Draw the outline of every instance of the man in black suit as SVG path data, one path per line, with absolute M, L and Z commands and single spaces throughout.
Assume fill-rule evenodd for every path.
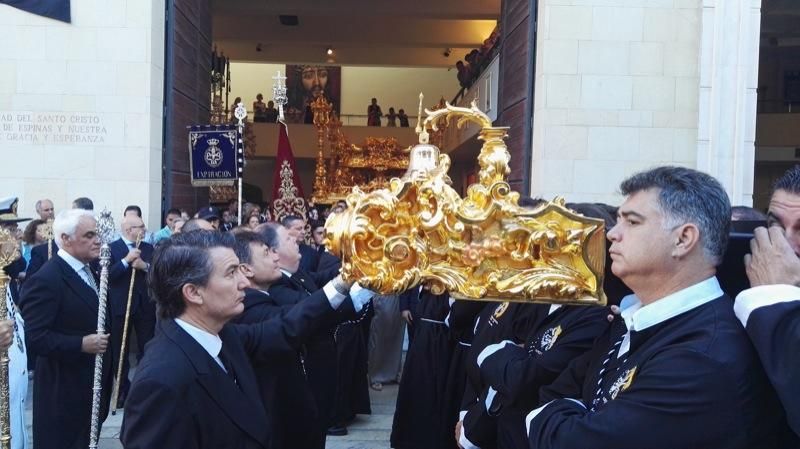
M 114 373 L 116 371 L 120 357 L 124 357 L 124 362 L 117 406 L 123 409 L 130 383 L 128 378 L 130 345 L 126 344 L 125 354 L 121 354 L 123 331 L 128 304 L 128 296 L 131 291 L 128 337 L 129 342 L 131 331 L 135 331 L 139 358 L 144 354 L 145 345 L 153 336 L 156 319 L 155 305 L 149 298 L 146 279 L 153 253 L 153 246 L 142 240 L 146 230 L 142 219 L 134 215 L 127 215 L 122 221 L 120 229 L 121 237 L 110 244 L 111 256 L 109 270 L 109 288 L 108 295 L 113 325 L 111 335 L 112 352 L 114 361 Z M 133 290 L 129 289 L 133 280 Z
M 157 303 L 160 320 L 157 331 L 135 374 L 129 394 L 121 434 L 121 442 L 126 449 L 227 447 L 234 448 L 271 448 L 273 434 L 264 408 L 259 398 L 258 382 L 250 361 L 266 360 L 279 354 L 293 353 L 314 329 L 314 323 L 345 299 L 350 286 L 337 278 L 325 288 L 325 297 L 303 308 L 291 308 L 282 319 L 273 319 L 250 325 L 226 324 L 244 311 L 244 289 L 249 285 L 234 251 L 235 240 L 232 234 L 207 231 L 196 231 L 177 235 L 161 243 L 155 251 L 149 279 L 152 294 Z
M 96 277 L 88 264 L 99 256 L 100 243 L 95 220 L 91 212 L 72 208 L 59 214 L 53 224 L 55 238 L 59 240 L 61 249 L 27 282 L 22 303 L 22 314 L 25 321 L 27 345 L 37 355 L 34 379 L 33 408 L 33 435 L 37 449 L 85 448 L 89 443 L 90 422 L 95 354 L 104 354 L 100 419 L 101 424 L 107 415 L 111 384 L 110 355 L 107 351 L 109 334 L 96 334 L 99 304 Z
M 747 276 L 752 287 L 739 294 L 736 299 L 735 309 L 737 316 L 745 327 L 757 351 L 771 382 L 776 389 L 795 433 L 800 436 L 800 358 L 797 354 L 797 349 L 800 344 L 800 265 L 800 192 L 800 166 L 795 166 L 776 181 L 768 210 L 768 228 L 756 228 L 750 247 L 753 253 L 745 258 Z
M 299 268 L 306 272 L 311 272 L 316 271 L 319 261 L 319 253 L 312 247 L 305 243 L 306 235 L 306 222 L 302 217 L 294 215 L 290 215 L 285 217 L 281 220 L 281 224 L 287 229 L 290 235 L 294 238 L 298 245 L 301 258 Z
M 291 447 L 297 449 L 315 447 L 314 432 L 308 432 L 312 428 L 325 429 L 319 419 L 319 413 L 304 371 L 303 363 L 304 351 L 275 355 L 267 360 L 254 360 L 253 364 L 258 380 L 261 398 L 275 432 L 276 447 Z M 259 234 L 246 231 L 236 233 L 236 253 L 242 263 L 242 270 L 249 282 L 249 287 L 245 290 L 244 311 L 234 322 L 241 323 L 257 323 L 270 318 L 286 319 L 285 314 L 294 308 L 304 308 L 320 301 L 327 301 L 324 289 L 317 290 L 314 295 L 294 305 L 279 305 L 280 301 L 268 293 L 269 286 L 282 277 L 278 264 L 278 254 L 268 246 L 266 242 L 275 242 L 277 237 L 274 227 L 265 226 Z M 332 305 L 325 316 L 313 323 L 317 329 L 335 324 L 340 316 Z
M 530 446 L 540 449 L 601 448 L 699 448 L 742 449 L 794 447 L 783 411 L 745 331 L 734 315 L 731 299 L 724 294 L 714 273 L 726 250 L 730 224 L 730 206 L 727 194 L 719 182 L 707 174 L 681 167 L 661 167 L 637 174 L 621 183 L 620 190 L 627 198 L 618 211 L 618 222 L 608 233 L 613 272 L 634 292 L 621 301 L 621 314 L 585 355 L 574 359 L 553 383 L 540 391 L 540 406 L 525 417 Z
M 327 271 L 307 272 L 300 268 L 300 255 L 296 239 L 283 225 L 266 223 L 262 227 L 273 227 L 276 232 L 276 247 L 279 258 L 279 265 L 284 275 L 270 286 L 269 293 L 281 304 L 296 304 L 313 295 L 323 285 L 338 274 L 340 268 L 338 264 L 334 265 Z M 320 331 L 306 344 L 305 365 L 309 383 L 313 392 L 322 421 L 332 425 L 337 379 L 330 373 L 337 373 L 337 351 L 334 339 L 335 323 L 329 327 Z M 355 317 L 354 310 L 342 308 L 340 322 Z M 325 435 L 325 427 L 317 434 L 319 448 L 324 447 Z M 368 300 L 368 296 L 362 296 L 362 289 L 358 288 L 356 295 L 360 313 L 361 298 Z M 346 429 L 338 425 L 332 433 L 344 434 Z

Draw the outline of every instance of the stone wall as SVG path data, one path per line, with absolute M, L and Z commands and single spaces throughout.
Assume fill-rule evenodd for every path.
M 618 204 L 621 199 L 617 192 L 620 181 L 631 174 L 655 165 L 670 164 L 697 167 L 698 129 L 699 67 L 702 11 L 701 0 L 539 0 L 532 158 L 531 194 L 551 199 L 556 195 L 563 195 L 572 201 L 598 201 Z
M 118 222 L 126 205 L 137 204 L 143 208 L 146 223 L 152 228 L 158 227 L 161 185 L 162 114 L 164 66 L 164 1 L 87 0 L 72 2 L 72 24 L 67 24 L 31 14 L 0 4 L 0 26 L 3 30 L 4 53 L 0 62 L 0 184 L 0 197 L 19 196 L 21 215 L 35 216 L 35 200 L 46 197 L 53 199 L 57 211 L 70 207 L 73 198 L 87 196 L 93 199 L 97 209 L 109 208 Z

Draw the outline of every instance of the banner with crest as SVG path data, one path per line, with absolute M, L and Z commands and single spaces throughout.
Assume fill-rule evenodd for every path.
M 194 126 L 189 128 L 189 139 L 191 184 L 196 187 L 209 186 L 230 186 L 234 184 L 240 175 L 243 162 L 241 139 L 235 125 L 221 125 L 219 126 Z

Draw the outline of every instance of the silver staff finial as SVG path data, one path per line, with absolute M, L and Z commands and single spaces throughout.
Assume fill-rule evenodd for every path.
M 274 103 L 278 106 L 279 116 L 279 121 L 284 121 L 284 105 L 286 105 L 288 101 L 287 95 L 287 91 L 285 82 L 287 78 L 278 71 L 276 75 L 272 79 L 274 80 L 273 89 L 273 99 Z
M 247 111 L 244 105 L 245 104 L 241 102 L 236 105 L 236 107 L 234 111 L 234 116 L 237 120 L 238 121 L 237 125 L 241 127 L 242 125 L 243 127 L 243 121 L 247 116 Z
M 113 218 L 111 212 L 104 208 L 97 220 L 97 225 L 98 233 L 100 237 L 102 244 L 109 244 L 113 241 L 115 232 L 115 227 Z

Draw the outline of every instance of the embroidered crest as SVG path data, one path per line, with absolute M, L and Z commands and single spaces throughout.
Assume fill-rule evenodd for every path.
M 609 396 L 611 400 L 615 399 L 619 393 L 623 392 L 628 389 L 631 385 L 633 381 L 637 367 L 633 367 L 633 368 L 626 370 L 612 385 L 609 390 Z
M 490 325 L 497 324 L 498 321 L 507 310 L 509 306 L 509 302 L 503 302 L 498 305 L 492 315 L 490 319 Z
M 209 146 L 204 153 L 204 159 L 208 166 L 214 168 L 218 167 L 222 164 L 223 158 L 223 154 L 218 145 L 220 140 L 213 138 L 206 140 Z
M 557 326 L 557 327 L 546 330 L 542 336 L 540 346 L 541 351 L 546 351 L 552 348 L 562 331 L 561 325 Z

